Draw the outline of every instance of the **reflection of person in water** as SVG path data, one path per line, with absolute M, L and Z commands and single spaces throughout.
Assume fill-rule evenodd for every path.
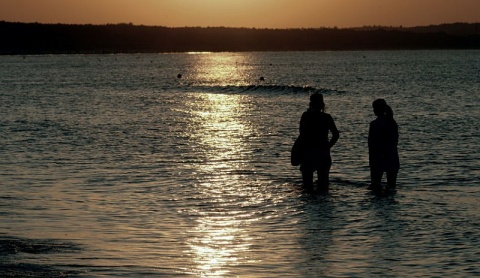
M 377 117 L 370 125 L 368 140 L 369 154 L 369 163 L 371 175 L 371 190 L 378 190 L 382 189 L 381 182 L 384 172 L 386 172 L 388 189 L 394 189 L 396 186 L 396 182 L 398 171 L 400 166 L 397 146 L 399 137 L 397 124 L 393 117 L 393 112 L 391 108 L 384 99 L 378 99 L 373 102 L 373 107 L 374 113 Z
M 310 96 L 310 107 L 302 116 L 300 122 L 300 131 L 301 147 L 302 151 L 300 168 L 304 185 L 309 190 L 313 189 L 313 173 L 317 171 L 319 186 L 321 190 L 328 190 L 329 184 L 329 173 L 332 161 L 331 159 L 330 150 L 337 141 L 339 137 L 339 133 L 333 119 L 330 114 L 324 113 L 325 105 L 322 94 L 315 93 Z M 329 141 L 329 132 L 333 134 Z

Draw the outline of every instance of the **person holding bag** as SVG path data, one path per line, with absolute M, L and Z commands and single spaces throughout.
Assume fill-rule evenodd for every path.
M 319 189 L 322 191 L 328 191 L 329 187 L 329 173 L 332 162 L 330 150 L 339 139 L 339 132 L 331 115 L 325 112 L 325 105 L 322 94 L 318 93 L 314 93 L 310 97 L 309 109 L 303 113 L 300 122 L 299 135 L 292 149 L 291 163 L 295 166 L 300 165 L 300 169 L 304 186 L 306 190 L 314 190 L 313 178 L 314 172 L 317 172 Z M 333 134 L 329 140 L 329 133 Z

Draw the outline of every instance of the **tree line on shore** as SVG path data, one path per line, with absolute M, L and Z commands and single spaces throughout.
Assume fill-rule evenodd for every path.
M 173 52 L 199 52 L 203 51 L 218 52 L 263 51 L 303 51 L 344 50 L 394 50 L 417 49 L 480 49 L 480 33 L 478 23 L 460 23 L 408 28 L 397 27 L 368 26 L 360 28 L 261 29 L 253 28 L 207 27 L 176 27 L 148 26 L 128 24 L 115 24 L 99 25 L 20 23 L 0 21 L 0 54 L 7 55 L 75 53 L 150 53 Z

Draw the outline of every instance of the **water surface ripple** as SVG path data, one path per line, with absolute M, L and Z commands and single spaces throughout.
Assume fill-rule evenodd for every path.
M 480 276 L 479 138 L 480 51 L 379 51 L 371 52 L 238 53 L 16 56 L 0 56 L 0 277 L 156 277 L 160 276 L 219 277 L 472 277 Z M 332 152 L 331 191 L 327 194 L 308 194 L 302 191 L 299 169 L 290 165 L 290 148 L 297 135 L 300 116 L 307 107 L 309 94 L 315 91 L 324 93 L 328 113 L 333 115 L 342 136 Z M 368 123 L 374 118 L 370 102 L 379 97 L 386 98 L 393 108 L 400 130 L 400 152 L 401 166 L 398 192 L 383 196 L 371 195 L 367 189 L 369 176 L 367 146 Z

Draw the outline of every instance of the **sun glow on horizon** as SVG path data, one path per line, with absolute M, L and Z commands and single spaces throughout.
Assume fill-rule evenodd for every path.
M 203 27 L 214 26 L 260 28 L 304 28 L 327 27 L 358 27 L 368 25 L 401 26 L 413 26 L 460 22 L 474 23 L 480 21 L 480 1 L 476 0 L 393 0 L 389 1 L 369 0 L 346 0 L 342 1 L 320 0 L 204 0 L 178 0 L 172 1 L 140 0 L 136 1 L 124 0 L 71 0 L 67 1 L 49 0 L 18 0 L 12 1 L 0 0 L 0 20 L 18 22 L 63 23 L 84 24 L 131 23 L 139 25 L 178 27 L 189 26 L 198 26 Z

